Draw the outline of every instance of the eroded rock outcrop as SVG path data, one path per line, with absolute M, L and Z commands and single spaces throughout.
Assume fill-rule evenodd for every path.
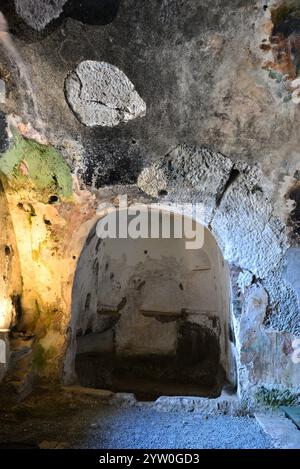
M 119 193 L 126 193 L 131 201 L 149 203 L 153 201 L 203 204 L 204 214 L 200 221 L 212 231 L 238 282 L 233 278 L 232 308 L 235 325 L 242 324 L 252 337 L 242 333 L 237 347 L 243 356 L 238 380 L 257 385 L 279 383 L 288 387 L 296 387 L 300 381 L 300 369 L 291 360 L 293 337 L 300 334 L 297 273 L 299 269 L 294 254 L 284 256 L 291 242 L 296 248 L 299 244 L 299 71 L 297 2 L 271 0 L 265 5 L 256 2 L 224 0 L 207 8 L 207 0 L 144 1 L 142 7 L 134 0 L 113 1 L 11 0 L 0 6 L 9 23 L 16 49 L 26 65 L 33 86 L 24 86 L 16 63 L 0 50 L 0 78 L 5 86 L 5 102 L 1 103 L 5 114 L 18 113 L 25 139 L 19 140 L 0 159 L 0 166 L 8 181 L 4 188 L 16 235 L 24 284 L 22 302 L 25 326 L 35 331 L 37 342 L 33 362 L 42 376 L 54 371 L 57 377 L 71 339 L 69 328 L 72 319 L 71 290 L 79 255 L 95 220 L 97 202 L 113 202 Z M 33 129 L 38 128 L 32 103 L 33 93 L 45 125 L 44 129 L 48 146 L 40 146 L 31 139 L 40 141 L 36 132 L 24 132 L 29 121 Z M 6 152 L 8 144 L 5 118 L 0 121 L 2 152 Z M 86 7 L 91 4 L 114 5 L 106 12 Z M 249 300 L 262 297 L 261 307 Z M 7 262 L 8 257 L 3 251 L 0 258 Z M 281 17 L 274 17 L 273 8 Z
M 43 30 L 52 20 L 58 18 L 61 14 L 63 10 L 63 7 L 68 0 L 38 0 L 40 1 L 32 0 L 14 0 L 16 11 L 19 16 L 31 27 L 36 30 L 39 31 Z
M 65 85 L 65 91 L 67 100 L 71 108 L 81 123 L 89 127 L 100 126 L 114 127 L 121 122 L 125 122 L 145 115 L 146 111 L 146 105 L 140 97 L 131 82 L 123 72 L 113 65 L 104 62 L 84 61 L 78 65 L 74 71 L 67 77 Z

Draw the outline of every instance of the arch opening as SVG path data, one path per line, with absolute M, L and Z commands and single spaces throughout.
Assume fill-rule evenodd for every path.
M 229 269 L 215 240 L 208 229 L 197 224 L 203 232 L 203 244 L 195 249 L 187 249 L 187 238 L 184 232 L 180 238 L 173 229 L 177 214 L 160 210 L 158 238 L 149 237 L 133 239 L 129 237 L 100 239 L 96 224 L 87 238 L 77 265 L 72 296 L 71 343 L 67 356 L 67 367 L 73 367 L 79 384 L 83 386 L 134 393 L 140 400 L 152 400 L 162 395 L 214 397 L 219 397 L 226 382 L 234 385 L 233 355 Z M 164 237 L 162 226 L 170 222 L 170 237 Z M 183 223 L 189 218 L 183 217 Z

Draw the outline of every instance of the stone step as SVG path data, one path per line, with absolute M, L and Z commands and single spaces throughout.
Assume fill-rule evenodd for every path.
M 292 420 L 292 422 L 296 425 L 299 430 L 300 428 L 300 407 L 290 406 L 281 406 L 280 408 L 288 418 Z
M 17 400 L 24 400 L 32 391 L 33 380 L 34 376 L 31 370 L 32 360 L 32 348 L 35 338 L 31 335 L 24 333 L 13 333 L 10 342 L 10 358 L 8 371 L 4 378 L 3 383 L 7 392 L 11 394 L 11 397 Z
M 32 348 L 27 346 L 25 346 L 15 350 L 11 351 L 10 360 L 12 365 L 25 358 L 31 355 L 32 353 Z

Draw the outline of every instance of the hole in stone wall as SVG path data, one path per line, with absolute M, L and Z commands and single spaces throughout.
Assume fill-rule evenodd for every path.
M 85 311 L 88 311 L 90 306 L 91 299 L 91 295 L 89 292 L 86 297 L 85 306 Z
M 48 203 L 50 204 L 54 204 L 59 202 L 59 197 L 56 195 L 51 195 L 49 198 Z
M 168 194 L 167 190 L 161 189 L 163 190 L 159 190 L 158 192 L 158 196 L 164 196 L 168 195 Z
M 228 268 L 212 235 L 207 229 L 202 227 L 204 231 L 204 247 L 194 250 L 185 249 L 186 238 L 171 238 L 107 239 L 96 252 L 95 247 L 98 242 L 97 235 L 85 245 L 78 262 L 73 291 L 73 330 L 82 332 L 77 338 L 77 348 L 75 367 L 79 383 L 83 386 L 108 389 L 115 391 L 133 392 L 140 400 L 152 400 L 162 395 L 184 395 L 210 397 L 219 396 L 230 372 L 232 360 L 229 343 L 230 317 L 229 293 L 230 283 Z
M 271 45 L 269 44 L 262 43 L 260 46 L 260 49 L 264 51 L 269 51 L 271 49 Z
M 84 4 L 81 0 L 68 0 L 64 7 L 64 13 L 68 16 L 72 18 L 80 21 L 83 23 L 95 25 L 105 25 L 110 23 L 114 20 L 117 15 L 119 8 L 120 4 L 120 0 L 85 0 Z

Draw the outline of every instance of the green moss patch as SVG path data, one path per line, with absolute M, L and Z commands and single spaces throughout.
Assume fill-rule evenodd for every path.
M 262 385 L 257 391 L 255 395 L 255 402 L 260 405 L 270 408 L 277 408 L 281 406 L 286 406 L 297 405 L 299 402 L 299 398 L 300 398 L 299 394 L 296 394 L 287 389 L 272 388 L 268 388 Z
M 55 355 L 55 351 L 51 348 L 47 350 L 40 344 L 39 343 L 35 345 L 33 353 L 33 359 L 32 364 L 33 370 L 37 372 L 37 373 L 46 371 L 48 366 L 48 360 L 50 360 Z
M 62 157 L 53 147 L 42 145 L 32 140 L 28 140 L 17 134 L 14 136 L 14 142 L 10 149 L 0 157 L 0 170 L 15 187 L 33 188 L 39 195 L 43 202 L 48 202 L 51 197 L 56 196 L 57 200 L 61 198 L 70 198 L 72 194 L 72 181 L 70 169 Z

